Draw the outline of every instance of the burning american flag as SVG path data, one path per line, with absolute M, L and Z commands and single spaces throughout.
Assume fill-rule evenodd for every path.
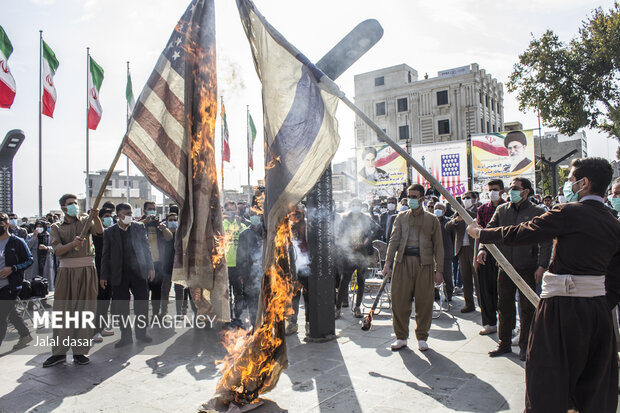
M 176 26 L 135 106 L 123 146 L 123 151 L 154 185 L 170 195 L 181 207 L 182 214 L 175 244 L 176 254 L 172 281 L 184 283 L 192 289 L 192 295 L 200 309 L 216 314 L 219 320 L 229 320 L 227 269 L 221 243 L 223 229 L 214 151 L 214 137 L 217 101 L 214 0 L 193 0 Z
M 228 340 L 229 355 L 224 362 L 223 375 L 217 387 L 218 394 L 226 401 L 242 405 L 254 402 L 259 394 L 265 393 L 275 386 L 283 369 L 288 365 L 285 342 L 284 321 L 286 313 L 290 311 L 290 303 L 293 290 L 288 263 L 288 247 L 290 243 L 290 231 L 287 216 L 293 206 L 297 205 L 316 183 L 333 158 L 339 143 L 335 113 L 338 99 L 335 84 L 317 68 L 266 21 L 250 0 L 236 0 L 241 20 L 250 44 L 256 70 L 262 84 L 265 135 L 265 193 L 264 214 L 267 233 L 263 255 L 263 271 L 261 309 L 255 329 L 250 336 L 242 338 L 243 345 L 238 345 L 232 340 Z

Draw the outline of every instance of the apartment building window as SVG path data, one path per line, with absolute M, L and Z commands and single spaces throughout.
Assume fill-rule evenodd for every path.
M 484 120 L 482 117 L 480 120 L 480 128 L 482 133 L 486 132 L 484 128 L 485 125 Z
M 479 99 L 481 105 L 483 102 L 483 93 L 481 90 L 479 93 Z
M 444 91 L 438 91 L 437 94 L 437 104 L 438 106 L 442 105 L 446 105 L 449 103 L 448 98 L 448 91 L 446 90 L 442 90 Z
M 401 98 L 397 99 L 397 108 L 398 112 L 407 112 L 408 110 L 408 100 L 405 96 L 405 98 Z
M 408 72 L 408 83 L 411 83 L 412 81 L 412 77 L 411 72 Z
M 448 134 L 450 133 L 450 124 L 448 119 L 444 119 L 446 120 L 439 120 L 438 123 L 438 133 L 439 135 Z
M 382 116 L 386 115 L 386 104 L 383 100 L 383 102 L 380 102 L 376 103 L 376 107 L 375 114 L 377 116 Z
M 375 86 L 383 86 L 385 84 L 384 81 L 384 76 L 379 76 L 381 77 L 377 77 L 373 80 L 375 81 Z
M 491 109 L 494 111 L 496 111 L 496 101 L 493 97 L 492 102 Z
M 398 130 L 399 138 L 399 139 L 404 140 L 408 140 L 409 138 L 409 127 L 408 125 L 399 126 Z
M 487 130 L 490 134 L 491 130 L 491 125 L 490 121 L 487 121 Z

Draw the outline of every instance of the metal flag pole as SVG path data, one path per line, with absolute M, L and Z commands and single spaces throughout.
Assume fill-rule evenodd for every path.
M 89 66 L 90 62 L 89 47 L 87 47 L 87 60 L 86 71 L 87 75 L 86 80 L 87 80 L 86 107 L 86 174 L 85 185 L 86 189 L 85 202 L 85 208 L 87 212 L 90 208 L 90 193 L 89 170 L 89 134 L 88 123 L 89 101 L 89 82 L 90 70 Z
M 249 120 L 249 105 L 246 105 L 246 127 L 247 153 L 247 173 L 248 195 L 248 204 L 251 205 L 252 199 L 252 194 L 250 182 L 250 161 L 252 140 L 250 135 L 251 135 Z
M 348 107 L 358 116 L 372 129 L 376 132 L 380 139 L 390 146 L 401 156 L 405 159 L 410 166 L 416 169 L 418 173 L 424 177 L 429 183 L 443 195 L 456 211 L 463 219 L 468 226 L 473 220 L 466 210 L 438 180 L 424 168 L 408 153 L 397 144 L 374 122 L 358 107 L 352 102 L 339 90 L 335 92 L 347 107 Z M 500 265 L 515 284 L 535 307 L 538 305 L 539 298 L 536 294 L 523 279 L 495 245 L 491 244 L 485 244 L 486 247 Z
M 126 154 L 126 168 L 127 166 L 126 173 L 127 177 L 126 186 L 126 200 L 129 205 L 130 203 L 130 177 L 129 173 L 130 163 L 129 157 Z M 129 123 L 130 119 L 129 108 L 130 103 L 131 102 L 127 101 L 126 111 L 126 115 L 127 133 L 128 131 Z M 129 67 L 129 61 L 126 62 L 127 66 L 127 82 L 129 79 L 130 74 Z
M 39 199 L 38 212 L 40 219 L 42 216 L 42 174 L 42 60 L 43 56 L 42 47 L 42 30 L 39 30 L 40 35 L 39 50 L 39 109 L 38 117 L 39 125 L 39 195 L 38 193 Z

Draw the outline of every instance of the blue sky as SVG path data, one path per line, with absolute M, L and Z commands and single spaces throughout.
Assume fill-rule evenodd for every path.
M 14 209 L 19 215 L 32 216 L 38 209 L 38 68 L 39 29 L 44 31 L 44 38 L 55 52 L 60 64 L 55 79 L 58 97 L 54 119 L 43 118 L 43 163 L 44 211 L 57 208 L 57 199 L 65 192 L 84 193 L 85 160 L 86 46 L 90 47 L 92 56 L 106 71 L 100 95 L 104 113 L 98 130 L 91 132 L 90 170 L 107 169 L 122 138 L 125 127 L 125 101 L 126 61 L 130 61 L 134 92 L 138 96 L 174 26 L 188 4 L 188 0 L 4 0 L 0 20 L 15 49 L 8 63 L 17 83 L 17 95 L 11 110 L 0 110 L 0 137 L 12 129 L 23 129 L 27 136 L 14 161 Z M 613 1 L 541 0 L 524 1 L 452 0 L 437 2 L 410 0 L 341 0 L 337 1 L 255 0 L 257 7 L 277 29 L 312 60 L 317 61 L 359 22 L 369 18 L 376 18 L 386 30 L 382 40 L 345 73 L 336 82 L 353 98 L 353 74 L 406 62 L 422 75 L 436 76 L 437 71 L 475 62 L 505 84 L 519 53 L 527 47 L 532 35 L 538 36 L 550 27 L 565 41 L 576 35 L 580 24 L 595 7 L 611 8 Z M 262 116 L 259 83 L 252 64 L 250 52 L 233 0 L 216 0 L 219 93 L 224 96 L 232 145 L 232 163 L 226 167 L 226 189 L 246 183 L 245 115 L 248 104 L 260 134 L 255 147 L 255 165 L 262 165 Z M 343 160 L 353 155 L 353 114 L 341 104 L 338 113 L 342 143 L 335 160 Z M 505 121 L 521 121 L 526 129 L 538 127 L 535 114 L 518 112 L 516 98 L 505 90 Z M 617 143 L 588 130 L 589 155 L 613 156 Z M 251 181 L 262 178 L 263 172 L 259 166 Z M 125 170 L 125 162 L 121 160 L 118 170 Z

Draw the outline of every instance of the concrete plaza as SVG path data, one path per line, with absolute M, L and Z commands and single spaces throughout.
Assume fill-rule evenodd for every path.
M 385 310 L 377 316 L 370 331 L 364 333 L 349 309 L 343 309 L 343 317 L 335 322 L 339 339 L 324 343 L 304 343 L 304 323 L 300 320 L 300 334 L 287 337 L 289 367 L 282 375 L 276 389 L 263 396 L 265 403 L 255 412 L 434 412 L 457 411 L 469 412 L 524 411 L 524 363 L 518 359 L 517 350 L 507 357 L 489 358 L 487 352 L 496 345 L 497 335 L 479 336 L 480 313 L 461 314 L 462 297 L 455 297 L 450 313 L 433 320 L 429 342 L 430 350 L 423 353 L 418 350 L 414 339 L 409 341 L 409 348 L 396 352 L 391 352 L 388 345 L 394 340 L 390 315 Z M 154 328 L 149 331 L 155 342 L 145 346 L 135 343 L 129 347 L 115 349 L 113 344 L 119 339 L 118 331 L 90 350 L 91 364 L 86 366 L 74 365 L 68 356 L 66 364 L 44 369 L 40 366 L 50 353 L 36 355 L 31 347 L 10 353 L 17 339 L 15 331 L 9 331 L 0 351 L 0 369 L 2 376 L 0 390 L 0 412 L 177 412 L 194 412 L 213 396 L 220 373 L 214 362 L 225 354 L 214 331 L 186 330 L 180 332 Z M 411 319 L 411 332 L 415 327 L 415 320 Z

